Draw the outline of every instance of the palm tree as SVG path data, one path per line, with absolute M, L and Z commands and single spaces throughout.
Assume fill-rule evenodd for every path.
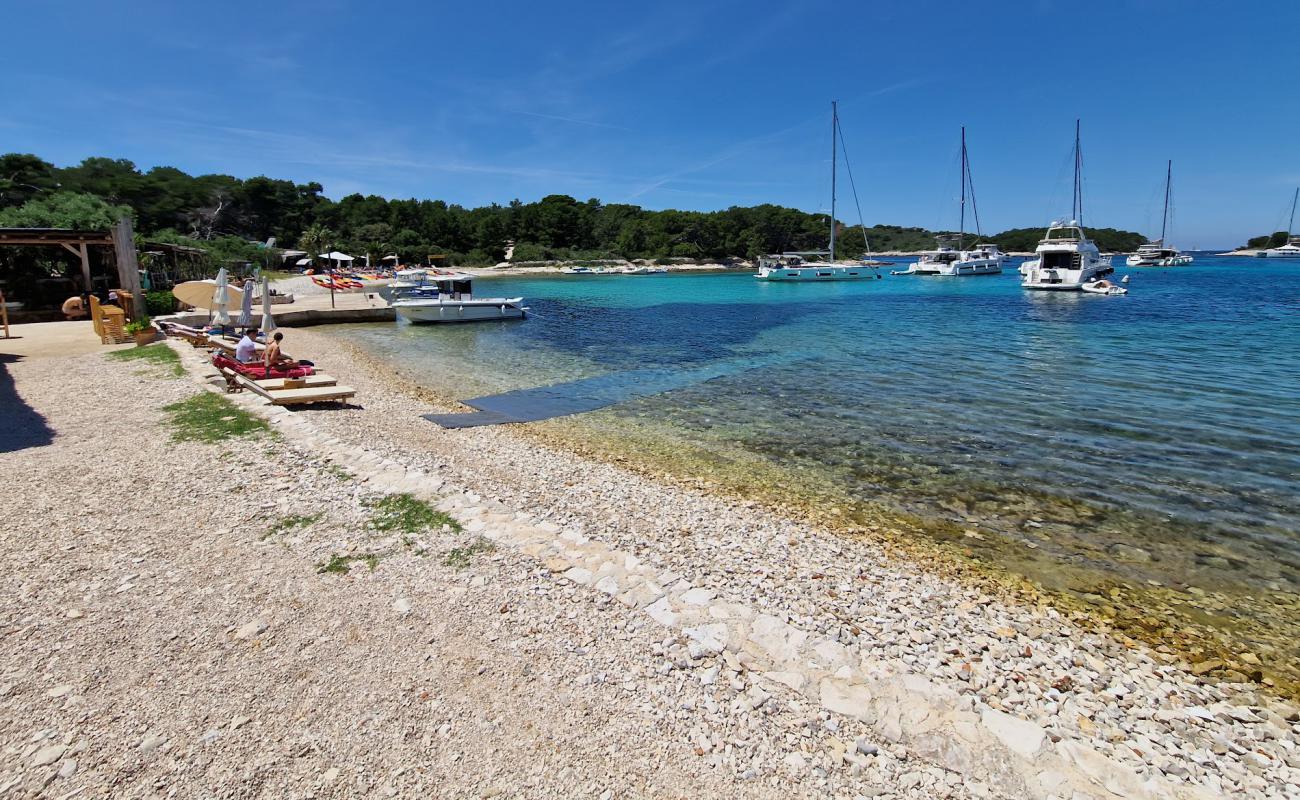
M 299 240 L 299 247 L 307 252 L 313 266 L 320 255 L 331 251 L 333 247 L 332 241 L 335 234 L 329 229 L 319 224 L 313 224 L 302 233 Z

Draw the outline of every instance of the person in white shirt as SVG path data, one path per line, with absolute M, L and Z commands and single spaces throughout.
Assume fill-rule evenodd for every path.
M 236 346 L 235 355 L 236 360 L 243 364 L 254 363 L 257 359 L 256 338 L 258 334 L 258 328 L 254 327 L 250 327 L 246 331 Z

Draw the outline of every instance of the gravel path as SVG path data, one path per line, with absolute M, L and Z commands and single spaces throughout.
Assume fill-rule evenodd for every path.
M 0 597 L 0 796 L 424 797 L 1000 797 L 996 790 L 914 757 L 858 721 L 838 717 L 792 696 L 771 698 L 756 710 L 736 700 L 751 689 L 744 675 L 713 659 L 694 659 L 684 671 L 671 663 L 681 644 L 661 627 L 509 548 L 475 553 L 461 569 L 444 563 L 444 553 L 475 542 L 473 535 L 431 530 L 409 540 L 373 530 L 363 484 L 287 438 L 234 439 L 211 444 L 170 441 L 161 407 L 199 392 L 191 381 L 91 355 L 5 364 L 24 403 L 43 416 L 53 443 L 20 448 L 8 437 L 0 463 L 8 485 L 0 501 L 0 557 L 6 577 Z M 373 571 L 357 561 L 346 575 L 317 572 L 334 554 L 381 553 Z M 305 412 L 315 423 L 357 426 L 370 420 L 370 393 L 366 411 Z M 303 525 L 286 526 L 289 515 L 315 516 Z

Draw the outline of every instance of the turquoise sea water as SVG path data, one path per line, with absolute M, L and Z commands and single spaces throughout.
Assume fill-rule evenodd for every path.
M 604 426 L 636 422 L 698 446 L 745 454 L 788 475 L 790 492 L 812 485 L 856 501 L 961 525 L 1033 549 L 1036 557 L 1110 572 L 1126 580 L 1246 591 L 1300 589 L 1300 264 L 1200 255 L 1192 267 L 1117 270 L 1132 276 L 1129 297 L 1025 292 L 1013 267 L 1001 276 L 954 278 L 886 276 L 879 281 L 818 284 L 764 283 L 747 274 L 690 273 L 644 276 L 541 276 L 479 280 L 478 294 L 524 295 L 533 313 L 527 321 L 450 326 L 369 325 L 349 327 L 349 336 L 431 387 L 460 398 L 599 375 L 634 385 L 638 370 L 691 368 L 710 378 L 649 397 L 635 397 L 590 416 Z

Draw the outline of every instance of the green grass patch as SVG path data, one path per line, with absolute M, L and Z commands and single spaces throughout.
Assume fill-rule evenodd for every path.
M 377 568 L 380 559 L 379 555 L 371 553 L 351 556 L 341 556 L 337 554 L 331 555 L 330 559 L 317 565 L 317 574 L 349 574 L 352 565 L 358 562 L 366 564 L 372 572 Z
M 292 531 L 308 527 L 323 518 L 323 512 L 310 515 L 288 515 L 281 518 L 274 523 L 263 538 L 268 538 L 292 532 Z
M 443 561 L 444 565 L 458 569 L 462 569 L 469 566 L 474 556 L 481 553 L 495 552 L 495 544 L 479 536 L 474 541 L 463 547 L 454 548 L 446 553 Z
M 429 504 L 419 500 L 408 494 L 395 494 L 384 496 L 370 502 L 372 527 L 380 531 L 400 531 L 406 533 L 418 533 L 428 529 L 446 525 L 454 532 L 459 532 L 461 528 L 460 524 L 450 516 L 433 508 Z
M 169 414 L 168 423 L 172 429 L 172 438 L 176 441 L 216 442 L 236 437 L 244 437 L 270 433 L 270 428 L 264 421 L 240 409 L 223 396 L 207 392 L 203 392 L 185 400 L 164 406 L 163 410 Z
M 323 469 L 324 472 L 343 482 L 348 482 L 354 480 L 355 476 L 350 472 L 343 468 L 335 464 L 327 464 Z
M 114 351 L 107 354 L 110 359 L 126 362 L 142 362 L 148 365 L 161 367 L 164 373 L 176 377 L 184 376 L 184 370 L 177 353 L 164 343 L 160 343 L 141 347 Z

